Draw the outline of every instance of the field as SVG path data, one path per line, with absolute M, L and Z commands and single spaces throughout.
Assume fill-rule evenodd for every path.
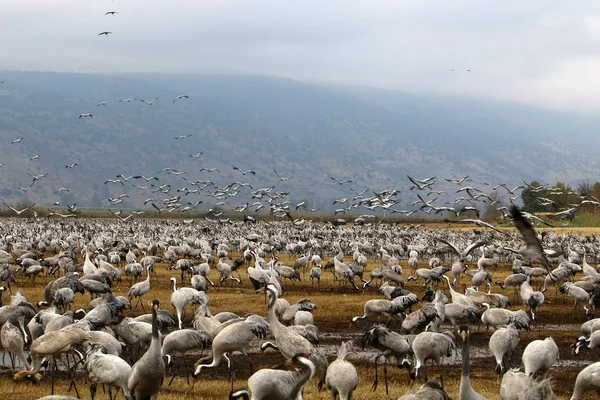
M 356 354 L 349 357 L 359 371 L 360 384 L 354 395 L 354 399 L 397 398 L 408 391 L 417 389 L 424 381 L 411 382 L 407 370 L 401 370 L 391 365 L 388 370 L 389 380 L 389 396 L 381 379 L 375 393 L 370 389 L 374 378 L 374 349 L 361 349 L 360 340 L 363 333 L 377 322 L 377 317 L 371 316 L 350 326 L 351 317 L 362 314 L 364 304 L 368 299 L 383 298 L 375 285 L 359 291 L 336 284 L 330 271 L 324 271 L 320 287 L 312 286 L 308 279 L 286 285 L 285 297 L 291 304 L 306 296 L 318 306 L 314 313 L 315 323 L 320 328 L 320 341 L 318 348 L 333 361 L 339 343 L 348 339 L 354 339 Z M 570 346 L 579 335 L 579 325 L 587 320 L 581 308 L 572 314 L 571 300 L 551 287 L 546 293 L 546 301 L 531 330 L 521 333 L 521 341 L 511 366 L 520 366 L 520 356 L 526 344 L 531 340 L 552 336 L 560 348 L 560 359 L 549 374 L 554 380 L 554 390 L 560 399 L 570 399 L 577 372 L 596 359 L 595 350 L 583 352 L 576 357 L 572 355 Z M 249 365 L 242 355 L 236 354 L 231 358 L 235 378 L 231 383 L 225 363 L 211 370 L 203 370 L 199 378 L 189 385 L 185 377 L 177 377 L 169 387 L 169 373 L 160 392 L 160 399 L 225 399 L 231 387 L 244 387 L 250 374 Z M 229 310 L 242 316 L 254 313 L 266 316 L 267 310 L 264 292 L 255 293 L 248 279 L 245 266 L 241 268 L 242 286 L 234 282 L 208 289 L 212 314 Z M 471 372 L 472 384 L 479 393 L 490 399 L 499 399 L 500 379 L 493 370 L 495 363 L 486 343 L 492 332 L 473 325 L 472 329 Z M 178 270 L 168 270 L 167 262 L 156 265 L 157 276 L 151 278 L 151 291 L 143 298 L 146 305 L 153 299 L 159 299 L 162 308 L 172 311 L 170 300 L 172 289 L 169 277 L 181 278 Z M 4 369 L 1 378 L 2 386 L 14 400 L 40 397 L 50 393 L 50 376 L 45 376 L 39 385 L 12 382 L 10 369 Z M 446 391 L 454 398 L 458 398 L 461 359 L 460 352 L 457 356 L 446 359 L 441 367 L 429 365 L 429 378 L 443 374 Z M 270 367 L 284 360 L 279 354 L 271 350 L 261 353 L 258 345 L 262 342 L 256 339 L 249 349 L 256 368 Z M 44 274 L 37 277 L 37 286 L 33 287 L 31 282 L 26 282 L 21 289 L 32 305 L 43 298 Z M 314 379 L 306 386 L 305 399 L 329 399 L 329 393 L 324 389 L 318 392 Z M 112 290 L 115 295 L 127 295 L 130 284 L 125 276 L 121 283 L 114 283 Z M 82 373 L 78 373 L 77 384 L 82 399 L 89 398 L 88 385 Z M 493 280 L 503 280 L 510 272 L 510 264 L 503 264 L 493 271 Z M 64 375 L 57 381 L 55 394 L 67 394 L 68 381 Z M 77 294 L 73 309 L 86 307 L 90 296 Z M 510 296 L 513 310 L 521 307 L 514 300 L 513 290 L 503 290 L 496 286 L 493 291 Z M 406 288 L 416 293 L 422 292 L 422 281 L 407 282 Z M 297 256 L 280 253 L 280 261 L 291 266 Z M 365 277 L 379 264 L 379 259 L 370 259 Z M 401 259 L 405 281 L 410 272 L 406 259 Z M 599 230 L 581 228 L 572 233 L 588 235 Z M 188 370 L 200 355 L 196 354 L 186 357 Z M 189 325 L 193 315 L 188 307 L 184 322 Z M 138 307 L 125 313 L 134 316 L 143 313 Z M 393 320 L 390 328 L 400 329 L 400 320 Z M 218 273 L 212 268 L 210 278 L 218 282 Z M 96 398 L 109 398 L 100 388 Z M 447 286 L 440 284 L 439 288 L 448 295 Z M 536 290 L 541 278 L 536 278 L 533 285 Z M 240 253 L 233 253 L 229 256 L 234 259 L 240 257 Z M 442 329 L 457 330 L 445 323 Z M 596 398 L 596 394 L 588 393 L 586 399 Z M 426 260 L 420 260 L 420 267 L 426 267 Z M 353 259 L 347 255 L 345 260 L 349 262 Z M 9 294 L 4 294 L 5 305 Z M 556 230 L 560 235 L 564 230 Z

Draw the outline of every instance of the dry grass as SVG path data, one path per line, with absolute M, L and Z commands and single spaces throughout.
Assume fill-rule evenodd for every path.
M 324 271 L 320 291 L 312 288 L 310 281 L 295 282 L 293 286 L 288 284 L 288 291 L 285 296 L 291 304 L 303 297 L 308 297 L 320 307 L 314 313 L 316 323 L 323 333 L 325 343 L 338 344 L 344 338 L 360 334 L 377 321 L 373 317 L 349 327 L 350 318 L 362 314 L 364 304 L 368 299 L 381 297 L 373 286 L 357 293 L 352 289 L 346 287 L 346 293 L 334 283 L 331 272 Z M 244 269 L 241 274 L 243 279 L 243 288 L 234 282 L 223 287 L 209 290 L 211 312 L 231 311 L 241 315 L 252 313 L 267 315 L 264 293 L 257 294 L 252 290 Z M 167 387 L 168 379 L 161 390 L 160 399 L 225 399 L 230 388 L 229 376 L 225 367 L 221 366 L 204 374 L 193 385 L 187 385 L 185 378 L 176 378 L 172 386 Z M 376 392 L 371 392 L 371 384 L 374 378 L 374 369 L 371 363 L 359 360 L 355 362 L 359 372 L 360 384 L 354 395 L 354 399 L 395 398 L 408 391 L 418 388 L 422 382 L 414 384 L 410 382 L 407 371 L 390 366 L 389 371 L 390 383 L 389 390 L 390 396 L 385 396 L 385 389 L 382 378 Z M 581 310 L 572 319 L 570 303 L 562 303 L 562 297 L 556 297 L 553 287 L 546 292 L 548 303 L 542 310 L 539 324 L 578 324 L 586 321 Z M 498 399 L 500 382 L 493 371 L 494 363 L 491 357 L 476 360 L 473 364 L 472 374 L 474 387 L 483 395 L 491 399 Z M 9 371 L 5 371 L 0 379 L 0 386 L 10 393 L 13 400 L 36 398 L 50 393 L 50 379 L 46 376 L 38 386 L 11 383 Z M 170 309 L 171 286 L 169 280 L 171 276 L 179 277 L 179 271 L 168 271 L 165 264 L 157 266 L 158 280 L 153 276 L 150 291 L 143 301 L 147 304 L 153 299 L 160 300 L 162 307 Z M 561 348 L 561 359 L 571 358 L 568 347 L 579 334 L 574 329 L 549 332 L 535 329 L 522 335 L 522 343 L 533 339 L 552 335 Z M 556 391 L 560 398 L 569 398 L 578 369 L 564 369 L 560 371 L 554 370 L 550 373 L 556 381 Z M 443 371 L 446 388 L 452 397 L 457 398 L 461 369 L 457 366 L 430 367 L 430 378 Z M 235 387 L 245 386 L 249 371 L 247 362 L 240 356 L 234 355 L 232 365 L 236 372 Z M 42 300 L 44 277 L 38 277 L 38 285 L 34 288 L 29 281 L 22 289 L 31 302 Z M 275 364 L 280 356 L 252 354 L 257 369 Z M 312 382 L 306 389 L 305 399 L 327 399 L 330 395 L 324 390 L 319 393 Z M 113 287 L 113 294 L 126 295 L 130 284 L 125 280 Z M 473 341 L 482 343 L 489 338 L 490 333 L 474 328 Z M 87 386 L 82 376 L 77 382 L 83 399 L 90 397 Z M 502 280 L 511 271 L 507 265 L 496 270 L 493 278 Z M 56 393 L 67 393 L 68 382 L 63 378 L 58 381 Z M 82 296 L 78 295 L 75 307 L 86 307 L 90 295 Z M 422 282 L 408 282 L 407 287 L 415 292 L 420 291 Z M 137 315 L 142 312 L 139 307 L 127 313 Z M 408 268 L 403 260 L 404 277 L 408 277 Z M 188 324 L 192 317 L 189 309 L 185 319 Z M 287 256 L 281 256 L 282 261 L 292 264 Z M 368 271 L 375 267 L 375 261 L 370 261 Z M 583 355 L 591 361 L 593 354 L 587 353 Z M 99 388 L 98 396 L 108 398 Z M 217 279 L 217 273 L 213 269 L 211 278 Z M 512 290 L 503 292 L 512 298 Z M 258 347 L 254 345 L 251 351 L 256 352 Z M 391 328 L 399 328 L 397 322 Z M 195 357 L 190 357 L 190 366 Z

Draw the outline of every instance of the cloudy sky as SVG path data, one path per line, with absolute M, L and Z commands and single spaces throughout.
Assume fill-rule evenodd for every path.
M 286 77 L 307 81 L 380 87 L 415 92 L 483 97 L 529 103 L 539 106 L 582 111 L 597 111 L 600 107 L 600 1 L 578 0 L 576 7 L 572 2 L 560 0 L 188 0 L 20 0 L 0 2 L 1 69 L 68 71 L 77 72 L 133 72 L 137 71 L 253 73 Z M 97 36 L 102 31 L 114 32 L 109 37 Z M 118 11 L 118 16 L 104 15 L 108 11 Z

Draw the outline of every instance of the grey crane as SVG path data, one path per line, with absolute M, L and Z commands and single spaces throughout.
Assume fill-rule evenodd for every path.
M 275 285 L 270 283 L 265 287 L 270 295 L 268 306 L 269 310 L 268 319 L 269 325 L 271 332 L 275 338 L 275 344 L 266 342 L 261 345 L 261 350 L 271 347 L 280 351 L 283 356 L 289 361 L 295 354 L 302 353 L 310 354 L 311 361 L 315 364 L 320 386 L 324 382 L 326 370 L 327 362 L 325 358 L 318 354 L 312 344 L 304 337 L 300 335 L 293 329 L 282 324 L 276 315 L 274 306 L 279 293 Z
M 181 329 L 172 332 L 165 336 L 163 341 L 161 353 L 163 357 L 167 357 L 167 364 L 171 367 L 175 365 L 175 362 L 171 354 L 176 352 L 183 355 L 187 352 L 193 350 L 203 350 L 211 346 L 213 339 L 211 335 L 205 331 L 198 331 L 194 329 Z M 170 386 L 178 370 L 182 365 L 177 369 L 176 369 L 169 383 Z M 186 369 L 186 378 L 188 378 L 188 373 Z
M 318 307 L 307 298 L 299 299 L 296 304 L 291 305 L 285 310 L 281 316 L 282 322 L 289 324 L 294 320 L 297 313 L 301 311 L 306 311 L 311 312 Z
M 418 331 L 423 331 L 431 323 L 435 322 L 436 320 L 440 320 L 438 313 L 434 304 L 429 303 L 424 305 L 418 310 L 407 315 L 405 319 L 402 322 L 401 328 L 404 333 L 414 333 Z
M 596 362 L 590 365 L 589 365 L 579 372 L 575 381 L 574 390 L 572 395 L 571 400 L 580 400 L 583 394 L 589 391 L 596 391 L 600 390 L 600 362 Z
M 302 398 L 301 392 L 307 382 L 314 376 L 316 369 L 314 363 L 309 359 L 310 355 L 306 353 L 298 353 L 291 358 L 293 362 L 300 364 L 301 368 L 299 372 L 293 371 L 286 371 L 271 369 L 262 369 L 253 374 L 248 380 L 248 387 L 253 400 L 288 399 L 298 399 Z
M 110 333 L 103 331 L 89 331 L 88 333 L 91 338 L 83 343 L 83 349 L 86 351 L 92 345 L 96 344 L 102 347 L 104 353 L 113 355 L 117 356 L 121 355 L 123 348 L 123 343 L 118 340 Z
M 15 373 L 12 379 L 18 382 L 30 376 L 38 382 L 42 376 L 38 373 L 42 366 L 42 362 L 44 358 L 55 358 L 70 351 L 76 345 L 90 339 L 90 336 L 80 328 L 71 326 L 69 329 L 64 329 L 43 334 L 34 340 L 30 347 L 30 352 L 32 360 L 32 368 Z M 51 394 L 54 394 L 54 373 L 52 373 L 52 383 Z M 56 370 L 56 360 L 53 364 Z M 73 376 L 71 380 L 74 385 Z
M 67 311 L 67 307 L 70 307 L 71 303 L 75 300 L 75 292 L 69 287 L 65 287 L 57 290 L 54 294 L 54 304 L 57 308 L 63 312 Z
M 9 352 L 11 361 L 11 365 L 14 373 L 14 368 L 15 364 L 14 359 L 15 355 L 19 359 L 20 363 L 27 369 L 31 368 L 25 356 L 23 349 L 28 337 L 24 325 L 24 315 L 18 318 L 18 323 L 19 327 L 16 326 L 9 320 L 3 325 L 0 331 L 0 341 L 4 350 Z
M 431 380 L 422 385 L 419 390 L 407 393 L 399 398 L 399 400 L 452 400 L 445 391 L 442 384 L 436 380 Z
M 548 371 L 556 361 L 559 355 L 559 349 L 552 337 L 548 337 L 543 340 L 534 340 L 527 345 L 522 356 L 522 361 L 525 368 L 525 374 L 528 376 L 532 376 L 538 373 L 544 373 L 544 378 Z
M 383 315 L 388 317 L 388 323 L 394 315 L 402 313 L 412 305 L 418 303 L 417 295 L 411 294 L 410 295 L 397 297 L 393 300 L 376 299 L 368 300 L 364 306 L 364 312 L 362 316 L 356 316 L 351 319 L 351 324 L 367 318 L 370 314 Z
M 460 259 L 464 259 L 472 252 L 479 247 L 483 245 L 487 244 L 487 241 L 481 241 L 472 243 L 465 248 L 462 252 L 457 246 L 446 240 L 439 238 L 436 240 L 445 244 L 448 246 L 448 249 L 455 253 Z
M 314 288 L 314 281 L 316 278 L 317 282 L 317 285 L 320 291 L 320 282 L 322 270 L 321 264 L 317 262 L 317 265 L 313 266 L 310 271 L 309 273 L 309 277 L 311 280 L 311 284 Z
M 567 282 L 560 286 L 560 292 L 568 294 L 572 298 L 574 302 L 573 307 L 573 313 L 572 315 L 574 319 L 574 314 L 580 303 L 582 303 L 587 316 L 589 311 L 585 305 L 589 303 L 590 297 L 589 293 L 583 289 L 577 286 L 571 282 Z
M 150 346 L 144 354 L 132 367 L 127 386 L 132 396 L 133 400 L 138 400 L 149 399 L 152 395 L 156 398 L 165 376 L 165 365 L 161 353 L 161 340 L 158 325 L 158 316 L 159 304 L 158 300 L 152 300 L 152 338 Z
M 412 347 L 415 358 L 415 364 L 413 370 L 411 373 L 411 379 L 415 380 L 420 369 L 424 365 L 427 360 L 433 360 L 438 366 L 443 357 L 450 357 L 455 350 L 456 346 L 454 342 L 455 338 L 453 333 L 448 331 L 443 333 L 429 332 L 423 332 L 418 334 L 413 341 Z M 427 380 L 427 373 L 426 371 L 424 379 Z
M 212 368 L 218 366 L 224 357 L 227 361 L 228 367 L 231 371 L 230 359 L 226 355 L 238 351 L 247 357 L 253 371 L 253 364 L 247 353 L 246 348 L 252 339 L 256 338 L 265 338 L 269 330 L 269 324 L 260 316 L 254 315 L 242 320 L 236 320 L 223 328 L 214 337 L 212 347 L 212 362 L 209 364 L 202 364 L 209 357 L 198 360 L 195 364 L 195 370 L 192 376 L 197 377 L 203 368 Z
M 579 337 L 576 341 L 572 346 L 570 346 L 574 348 L 574 354 L 579 354 L 581 348 L 585 348 L 589 350 L 593 349 L 600 346 L 600 331 L 596 330 L 596 331 L 591 332 L 589 338 L 587 339 L 583 336 Z
M 533 263 L 538 263 L 545 267 L 548 273 L 550 273 L 552 268 L 541 245 L 541 243 L 536 234 L 530 222 L 526 219 L 518 208 L 514 205 L 512 205 L 510 212 L 515 225 L 521 234 L 526 245 L 517 251 L 519 252 L 524 259 L 529 260 Z
M 526 281 L 520 285 L 520 293 L 523 304 L 529 306 L 532 316 L 532 320 L 535 320 L 535 311 L 540 308 L 544 304 L 545 298 L 544 294 L 539 291 L 534 291 L 530 284 L 530 277 L 528 276 Z
M 496 280 L 495 284 L 499 286 L 503 289 L 508 289 L 506 288 L 513 286 L 515 293 L 515 301 L 518 297 L 518 288 L 522 283 L 527 281 L 527 275 L 519 273 L 509 275 L 505 278 L 503 282 Z
M 496 361 L 496 366 L 495 370 L 497 374 L 503 374 L 506 370 L 506 365 L 504 360 L 505 356 L 513 353 L 520 342 L 520 336 L 518 331 L 512 323 L 507 326 L 499 328 L 491 335 L 488 344 L 490 350 L 494 356 Z
M 189 304 L 204 304 L 208 303 L 208 298 L 204 292 L 200 292 L 193 288 L 187 288 L 183 287 L 178 289 L 176 285 L 176 278 L 172 277 L 171 281 L 173 285 L 173 291 L 171 295 L 171 303 L 176 311 L 178 320 L 179 329 L 183 329 L 183 323 L 182 319 L 184 315 L 185 306 Z
M 519 329 L 529 329 L 531 322 L 531 320 L 525 311 L 523 310 L 514 311 L 500 308 L 491 308 L 488 303 L 481 304 L 486 308 L 481 317 L 482 323 L 487 327 L 492 326 L 496 329 L 501 326 L 506 326 L 512 323 Z
M 476 392 L 471 385 L 470 374 L 470 332 L 467 325 L 462 325 L 459 330 L 459 336 L 462 342 L 462 370 L 459 391 L 459 400 L 484 400 L 485 398 Z
M 449 290 L 451 294 L 452 303 L 461 304 L 465 306 L 468 306 L 475 307 L 475 305 L 473 301 L 467 296 L 461 293 L 455 291 L 450 283 L 450 282 L 449 278 L 445 275 L 441 276 L 446 280 L 448 284 Z
M 384 359 L 384 378 L 386 386 L 386 393 L 388 393 L 387 374 L 387 361 L 388 357 L 393 356 L 397 361 L 398 368 L 409 368 L 410 364 L 407 358 L 412 351 L 410 343 L 406 337 L 383 326 L 376 326 L 363 334 L 362 343 L 363 349 L 367 346 L 373 347 L 380 351 L 375 358 L 375 368 L 376 370 L 375 379 L 371 388 L 375 391 L 378 385 L 378 361 L 383 355 Z
M 50 304 L 54 299 L 54 295 L 57 290 L 64 287 L 69 287 L 75 293 L 79 293 L 84 294 L 85 290 L 83 286 L 77 277 L 74 273 L 67 273 L 66 275 L 55 280 L 47 284 L 44 293 L 44 300 Z
M 130 301 L 137 297 L 139 302 L 135 305 L 141 305 L 145 314 L 145 308 L 142 301 L 142 297 L 150 290 L 150 278 L 151 272 L 148 268 L 147 272 L 147 276 L 146 280 L 137 283 L 133 285 L 130 289 L 128 293 L 128 297 Z
M 88 373 L 91 382 L 90 389 L 91 398 L 94 399 L 97 385 L 99 383 L 109 386 L 109 397 L 112 398 L 111 389 L 111 385 L 123 390 L 124 396 L 127 400 L 132 399 L 128 386 L 128 381 L 131 374 L 131 366 L 119 356 L 104 353 L 104 349 L 100 344 L 94 343 L 87 348 L 86 355 L 86 360 L 84 366 Z
M 329 389 L 332 400 L 335 400 L 339 394 L 340 400 L 351 400 L 353 391 L 358 387 L 359 380 L 357 371 L 353 364 L 346 360 L 346 358 L 352 351 L 352 341 L 346 341 L 339 347 L 337 357 L 328 367 L 325 382 L 326 387 Z
M 549 379 L 536 380 L 522 372 L 515 370 L 509 370 L 503 376 L 500 390 L 501 400 L 519 400 L 523 399 L 534 400 L 554 400 L 555 398 L 552 388 L 552 381 Z

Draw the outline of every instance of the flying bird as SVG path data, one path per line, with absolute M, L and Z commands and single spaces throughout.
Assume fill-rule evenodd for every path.
M 96 106 L 105 106 L 111 102 L 108 101 L 101 101 L 103 102 L 99 102 Z
M 98 36 L 105 35 L 107 38 L 109 34 L 111 34 L 113 33 L 109 31 L 105 31 L 103 32 L 102 32 L 97 35 L 100 35 Z
M 190 157 L 197 158 L 198 158 L 204 153 L 202 152 L 198 152 L 200 153 L 190 155 Z
M 44 173 L 39 175 L 35 175 L 35 176 L 30 174 L 29 172 L 28 174 L 31 178 L 32 176 L 33 182 L 34 182 L 38 180 L 47 176 L 47 173 Z
M 510 210 L 511 215 L 513 219 L 514 224 L 521 234 L 526 245 L 519 250 L 519 253 L 526 259 L 530 260 L 532 262 L 542 264 L 550 274 L 552 268 L 543 250 L 541 243 L 536 234 L 530 222 L 526 219 L 518 208 L 513 205 Z
M 143 179 L 147 182 L 149 182 L 151 180 L 159 180 L 159 178 L 157 177 L 152 176 L 147 178 L 144 176 L 133 176 L 133 179 Z
M 105 15 L 113 15 L 113 16 L 120 13 L 116 12 L 117 11 L 108 11 L 110 12 L 106 12 Z
M 257 175 L 255 174 L 257 173 L 253 170 L 250 170 L 244 171 L 239 168 L 240 167 L 234 166 L 233 169 L 236 170 L 240 171 L 244 176 L 247 174 Z
M 65 168 L 67 168 L 72 169 L 79 164 L 75 163 L 72 163 L 74 164 L 66 165 Z
M 79 115 L 79 118 L 86 117 L 92 117 L 94 116 L 90 113 L 83 113 Z
M 278 172 L 274 169 L 273 170 L 274 172 L 277 176 L 282 182 L 288 180 L 293 179 L 293 175 L 292 177 L 285 177 L 285 178 L 280 176 Z
M 194 134 L 187 134 L 189 135 L 184 135 L 176 137 L 175 137 L 172 139 L 179 140 L 191 137 Z
M 18 139 L 11 141 L 11 144 L 21 143 L 23 139 L 24 138 L 18 138 Z
M 352 180 L 345 180 L 341 181 L 336 178 L 332 176 L 330 176 L 330 180 L 331 179 L 335 181 L 340 185 L 343 185 L 345 183 L 352 183 Z
M 7 207 L 13 211 L 18 215 L 20 215 L 27 210 L 31 208 L 36 204 L 34 202 L 32 205 L 25 208 L 21 210 L 17 210 L 14 208 L 10 206 L 3 201 L 3 204 Z
M 152 105 L 154 102 L 155 101 L 159 99 L 159 97 L 155 97 L 153 100 L 149 101 L 142 99 L 140 99 L 140 101 L 145 103 L 149 105 Z
M 176 97 L 175 97 L 173 101 L 174 104 L 176 101 L 176 100 L 184 98 L 189 99 L 189 96 L 187 95 L 180 95 Z
M 34 160 L 39 159 L 40 155 L 38 154 L 35 155 L 30 158 L 30 160 Z

